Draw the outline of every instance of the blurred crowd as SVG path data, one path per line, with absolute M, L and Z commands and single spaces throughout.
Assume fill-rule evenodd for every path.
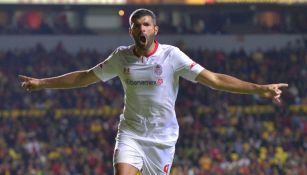
M 171 174 L 176 175 L 284 175 L 305 175 L 307 171 L 307 121 L 306 112 L 302 111 L 293 112 L 289 109 L 288 105 L 307 105 L 307 83 L 307 53 L 305 44 L 290 43 L 287 47 L 279 50 L 275 49 L 258 50 L 248 54 L 242 49 L 227 53 L 221 50 L 187 49 L 182 43 L 178 46 L 191 57 L 209 70 L 233 75 L 244 80 L 260 83 L 288 82 L 289 86 L 282 98 L 283 104 L 275 105 L 269 100 L 255 96 L 231 94 L 216 91 L 184 80 L 180 81 L 181 87 L 179 91 L 176 110 L 180 127 L 180 135 L 177 145 L 175 158 Z M 20 174 L 51 175 L 82 175 L 113 175 L 112 162 L 113 149 L 119 116 L 113 114 L 101 116 L 77 117 L 73 115 L 64 117 L 55 117 L 54 109 L 72 109 L 99 108 L 106 106 L 113 108 L 121 108 L 123 104 L 123 92 L 119 80 L 115 79 L 105 83 L 99 83 L 85 88 L 68 90 L 49 90 L 27 93 L 21 89 L 17 75 L 22 74 L 35 77 L 55 76 L 71 71 L 93 67 L 107 57 L 111 50 L 101 53 L 96 50 L 82 49 L 77 53 L 68 53 L 61 43 L 52 50 L 46 50 L 41 43 L 31 49 L 20 49 L 0 51 L 0 96 L 2 101 L 0 105 L 0 111 L 30 109 L 36 108 L 44 109 L 48 112 L 42 117 L 25 116 L 20 118 L 14 117 L 0 117 L 0 174 L 11 175 Z M 254 104 L 274 105 L 275 113 L 233 113 L 226 109 L 231 105 L 237 105 L 241 106 Z M 206 113 L 202 113 L 195 109 L 201 105 L 210 106 L 213 110 Z
M 221 6 L 184 6 L 180 7 L 176 6 L 159 6 L 155 8 L 150 6 L 148 8 L 154 11 L 157 16 L 157 22 L 161 29 L 158 33 L 165 34 L 259 34 L 270 34 L 275 33 L 290 34 L 307 34 L 307 26 L 306 21 L 307 19 L 306 6 L 287 6 L 283 7 L 278 5 L 267 6 L 269 5 L 260 5 L 240 6 L 235 5 Z M 103 35 L 107 33 L 126 33 L 129 26 L 129 14 L 135 10 L 136 6 L 125 6 L 121 7 L 115 6 L 56 6 L 28 6 L 27 8 L 23 6 L 8 6 L 0 11 L 0 35 L 22 35 L 26 34 L 47 35 L 73 35 L 77 34 L 90 35 Z M 121 15 L 118 13 L 121 8 Z

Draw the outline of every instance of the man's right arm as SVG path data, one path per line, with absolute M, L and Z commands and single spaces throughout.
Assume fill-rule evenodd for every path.
M 85 70 L 72 72 L 58 76 L 54 77 L 38 79 L 21 75 L 19 75 L 19 79 L 21 80 L 23 88 L 28 91 L 38 90 L 45 89 L 68 89 L 72 88 L 85 87 L 98 81 L 99 81 L 99 78 L 97 77 L 92 69 L 88 69 L 90 70 Z

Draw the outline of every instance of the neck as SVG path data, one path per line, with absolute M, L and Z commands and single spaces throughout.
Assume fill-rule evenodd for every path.
M 141 49 L 135 45 L 134 47 L 134 51 L 133 49 L 135 55 L 139 57 L 142 56 L 148 57 L 149 56 L 154 52 L 157 48 L 156 48 L 158 44 L 157 41 L 153 41 L 149 48 L 147 49 Z

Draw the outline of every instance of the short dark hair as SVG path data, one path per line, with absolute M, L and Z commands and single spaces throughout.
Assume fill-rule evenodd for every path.
M 135 21 L 133 20 L 138 19 L 144 16 L 151 16 L 153 20 L 154 25 L 156 25 L 156 15 L 150 10 L 143 8 L 139 8 L 141 9 L 138 9 L 132 12 L 129 18 L 129 22 L 130 26 L 132 25 L 132 21 Z

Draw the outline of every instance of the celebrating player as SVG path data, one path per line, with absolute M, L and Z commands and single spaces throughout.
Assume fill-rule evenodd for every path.
M 131 14 L 129 19 L 130 25 L 129 32 L 134 41 L 133 45 L 119 47 L 105 60 L 91 69 L 72 72 L 60 76 L 40 79 L 19 75 L 22 82 L 22 87 L 28 91 L 38 90 L 51 88 L 56 89 L 84 87 L 97 82 L 100 80 L 106 81 L 118 76 L 123 86 L 125 94 L 123 113 L 120 115 L 120 119 L 114 152 L 113 162 L 116 175 L 134 175 L 139 172 L 145 175 L 165 175 L 169 174 L 173 160 L 175 151 L 175 145 L 178 138 L 179 129 L 175 111 L 175 103 L 178 92 L 179 77 L 182 77 L 193 82 L 198 82 L 211 88 L 224 91 L 236 93 L 253 94 L 272 99 L 279 103 L 282 92 L 281 88 L 289 86 L 286 84 L 273 84 L 263 85 L 255 84 L 243 81 L 228 75 L 211 72 L 195 62 L 176 47 L 170 45 L 160 44 L 155 38 L 159 29 L 156 23 L 156 19 L 155 15 L 152 11 L 145 9 L 137 9 Z

